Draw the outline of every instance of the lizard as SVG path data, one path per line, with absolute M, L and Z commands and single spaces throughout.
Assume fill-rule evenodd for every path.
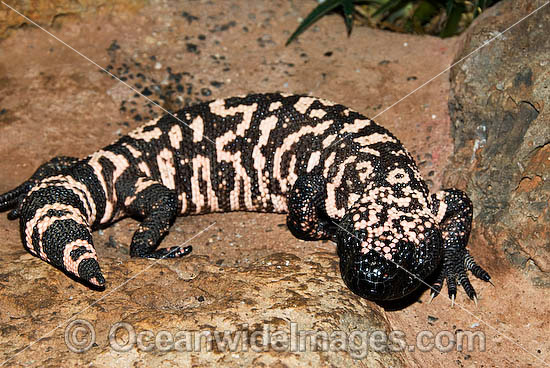
M 393 134 L 370 119 L 345 106 L 311 96 L 265 93 L 215 100 L 194 105 L 152 120 L 85 158 L 58 156 L 40 166 L 27 181 L 0 196 L 0 212 L 9 210 L 8 219 L 19 219 L 22 243 L 29 252 L 91 287 L 104 288 L 106 283 L 99 264 L 91 232 L 123 217 L 132 217 L 141 221 L 130 243 L 130 257 L 169 258 L 183 257 L 191 252 L 191 246 L 157 248 L 177 216 L 197 215 L 215 212 L 250 211 L 287 214 L 287 227 L 295 237 L 305 240 L 331 240 L 336 243 L 341 276 L 348 288 L 357 295 L 375 301 L 397 300 L 410 294 L 432 277 L 431 297 L 437 296 L 446 281 L 449 295 L 454 303 L 458 285 L 462 286 L 469 298 L 477 302 L 477 296 L 466 272 L 490 282 L 490 275 L 477 264 L 467 249 L 473 214 L 472 202 L 463 191 L 451 188 L 430 194 L 412 156 Z

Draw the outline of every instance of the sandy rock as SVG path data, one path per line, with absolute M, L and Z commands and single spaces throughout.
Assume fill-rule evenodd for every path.
M 22 275 L 17 275 L 19 266 L 31 267 L 35 260 L 24 254 L 20 261 L 6 269 L 11 285 L 22 285 L 12 288 L 0 300 L 3 306 L 2 316 L 7 327 L 2 330 L 3 348 L 9 351 L 22 344 L 31 344 L 35 339 L 52 332 L 39 343 L 44 351 L 58 351 L 49 360 L 49 364 L 63 361 L 65 366 L 87 365 L 105 367 L 114 364 L 145 366 L 158 365 L 167 366 L 223 364 L 228 367 L 251 366 L 351 366 L 359 360 L 370 367 L 406 366 L 402 355 L 389 353 L 390 343 L 370 343 L 371 335 L 390 333 L 390 326 L 379 307 L 359 297 L 353 296 L 341 285 L 334 254 L 318 252 L 301 258 L 291 253 L 274 253 L 244 267 L 218 266 L 207 257 L 195 256 L 174 262 L 162 261 L 152 267 L 148 259 L 125 267 L 125 272 L 139 276 L 117 287 L 116 298 L 103 295 L 109 302 L 92 302 L 96 296 L 91 294 L 88 301 L 72 297 L 73 292 L 82 289 L 79 285 L 64 286 L 63 275 L 51 277 L 50 270 L 34 276 L 32 284 L 25 281 Z M 80 326 L 90 326 L 95 333 L 94 346 L 79 354 L 59 348 L 59 340 L 65 341 L 69 350 L 81 348 L 87 344 L 79 345 L 73 333 Z M 38 364 L 40 357 L 24 354 L 15 361 L 25 364 Z M 30 333 L 24 333 L 29 318 L 49 326 L 36 328 Z M 67 322 L 66 312 L 83 310 Z M 111 274 L 122 267 L 107 267 L 107 273 Z
M 472 315 L 453 309 L 443 295 L 428 305 L 422 292 L 399 309 L 386 309 L 352 295 L 340 279 L 334 243 L 298 241 L 287 231 L 283 215 L 232 213 L 178 218 L 162 246 L 178 245 L 189 240 L 194 247 L 193 255 L 181 260 L 155 261 L 129 258 L 128 245 L 138 222 L 127 218 L 93 235 L 108 286 L 103 292 L 88 289 L 22 249 L 18 224 L 0 216 L 1 241 L 0 302 L 1 315 L 0 358 L 10 360 L 6 366 L 199 366 L 225 365 L 280 366 L 448 366 L 452 361 L 467 367 L 480 361 L 489 366 L 504 366 L 501 361 L 526 361 L 515 346 L 489 338 L 488 351 L 415 351 L 420 331 L 452 333 L 473 328 Z M 448 81 L 444 75 L 400 100 L 449 66 L 457 40 L 390 33 L 359 27 L 347 38 L 342 18 L 335 14 L 324 18 L 288 47 L 283 46 L 287 38 L 315 3 L 280 1 L 205 1 L 153 0 L 135 14 L 114 12 L 67 22 L 47 29 L 167 110 L 174 111 L 189 103 L 253 92 L 272 91 L 307 93 L 342 103 L 373 118 L 397 135 L 416 159 L 432 190 L 440 188 L 443 169 L 452 150 L 447 109 Z M 0 63 L 0 191 L 8 190 L 27 178 L 39 164 L 57 154 L 84 157 L 163 111 L 37 28 L 25 27 L 1 42 Z M 268 325 L 271 330 L 289 332 L 291 322 L 296 322 L 299 329 L 331 332 L 376 331 L 401 331 L 406 337 L 405 351 L 372 350 L 362 359 L 356 359 L 347 351 L 266 351 L 222 352 L 220 348 L 198 352 L 162 351 L 169 331 L 174 337 L 178 331 L 242 331 L 246 337 Z M 149 352 L 133 344 L 128 351 L 113 350 L 108 333 L 119 323 L 129 323 L 140 336 L 159 336 L 160 345 Z M 84 353 L 74 353 L 65 341 L 65 333 L 74 319 L 88 320 L 96 332 L 95 343 Z M 496 322 L 491 312 L 502 305 L 490 286 L 476 285 L 483 301 L 480 317 L 501 329 L 515 305 L 501 311 Z M 456 302 L 469 308 L 474 305 L 461 294 Z M 513 327 L 523 326 L 523 318 L 514 321 Z M 522 338 L 528 342 L 541 337 L 536 335 Z M 117 330 L 117 338 L 124 339 L 124 330 Z M 486 325 L 477 325 L 476 331 L 485 332 Z M 541 328 L 525 330 L 538 335 Z
M 126 12 L 134 13 L 139 9 L 146 5 L 147 0 L 69 0 L 44 1 L 33 1 L 18 0 L 14 1 L 5 1 L 9 6 L 0 3 L 0 39 L 4 39 L 15 30 L 27 26 L 33 26 L 31 22 L 18 15 L 15 10 L 29 18 L 34 22 L 42 26 L 50 26 L 58 28 L 66 21 L 72 22 L 91 16 L 95 16 L 99 14 L 109 14 L 113 12 L 125 13 Z M 15 9 L 10 11 L 9 7 Z

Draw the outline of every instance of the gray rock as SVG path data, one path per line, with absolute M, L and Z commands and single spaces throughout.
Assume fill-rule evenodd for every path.
M 475 223 L 472 237 L 477 241 L 485 242 L 495 252 L 504 252 L 511 263 L 529 272 L 532 282 L 539 286 L 550 286 L 550 234 L 548 205 L 550 198 L 550 126 L 549 118 L 550 98 L 550 70 L 547 65 L 550 58 L 550 39 L 547 34 L 550 20 L 550 7 L 546 6 L 504 33 L 507 28 L 546 2 L 521 0 L 517 1 L 503 1 L 483 14 L 465 34 L 463 44 L 454 61 L 460 60 L 487 42 L 487 45 L 452 69 L 451 78 L 452 85 L 449 106 L 452 121 L 455 153 L 446 173 L 446 185 L 465 187 L 475 205 Z

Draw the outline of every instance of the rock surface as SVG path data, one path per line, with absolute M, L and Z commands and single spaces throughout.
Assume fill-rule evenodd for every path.
M 14 0 L 5 2 L 7 5 L 2 4 L 0 11 L 0 40 L 5 38 L 10 35 L 13 31 L 23 27 L 33 27 L 32 22 L 16 13 L 18 12 L 29 18 L 34 22 L 41 26 L 52 27 L 59 29 L 64 22 L 73 22 L 84 18 L 91 17 L 103 14 L 111 14 L 117 12 L 135 12 L 147 4 L 148 0 L 71 0 L 37 1 Z
M 550 23 L 550 7 L 545 7 L 510 30 L 453 69 L 451 75 L 452 89 L 449 103 L 455 143 L 453 163 L 447 170 L 446 185 L 464 185 L 476 206 L 474 239 L 487 244 L 497 254 L 505 254 L 509 262 L 527 272 L 534 285 L 546 288 L 550 287 L 550 215 L 549 207 L 550 191 L 550 41 L 547 28 Z M 489 11 L 467 31 L 467 36 L 455 60 L 463 58 L 491 38 L 498 35 L 497 30 L 503 31 L 518 19 L 518 15 L 533 11 L 545 1 L 505 1 Z
M 128 245 L 138 223 L 128 218 L 94 234 L 96 246 L 108 285 L 104 292 L 89 290 L 26 252 L 21 246 L 17 224 L 0 217 L 3 239 L 0 254 L 6 262 L 2 269 L 2 326 L 6 326 L 0 338 L 2 358 L 15 366 L 152 366 L 214 366 L 343 366 L 402 367 L 411 364 L 404 352 L 367 344 L 368 355 L 361 355 L 361 334 L 390 333 L 393 327 L 382 307 L 353 295 L 340 280 L 335 246 L 331 243 L 298 241 L 286 230 L 284 215 L 235 213 L 178 219 L 162 246 L 189 242 L 195 246 L 192 256 L 173 262 L 129 259 Z M 11 175 L 1 175 L 0 190 L 6 190 L 24 180 L 43 160 L 59 154 L 85 156 L 152 117 L 164 113 L 155 103 L 173 111 L 189 103 L 251 92 L 276 91 L 313 94 L 337 101 L 373 116 L 403 96 L 403 88 L 414 89 L 450 62 L 453 41 L 391 34 L 360 27 L 348 41 L 344 29 L 336 34 L 329 31 L 343 25 L 340 17 L 328 17 L 288 48 L 283 45 L 305 10 L 284 2 L 205 2 L 155 1 L 137 13 L 119 12 L 67 22 L 53 32 L 65 42 L 118 76 L 127 85 L 113 79 L 39 29 L 26 28 L 3 41 L 3 49 L 11 51 L 0 59 L 1 80 L 0 171 Z M 448 83 L 444 78 L 376 119 L 398 134 L 399 126 L 414 127 L 418 134 L 402 134 L 402 139 L 419 161 L 425 177 L 437 188 L 446 156 L 450 153 L 449 123 L 445 103 L 432 103 L 429 96 L 447 94 Z M 225 351 L 222 346 L 200 347 L 200 351 L 179 351 L 177 346 L 155 345 L 152 352 L 133 343 L 129 351 L 117 351 L 109 340 L 109 330 L 118 323 L 129 323 L 135 331 L 163 337 L 188 331 L 245 333 L 243 340 L 251 347 L 253 333 L 268 328 L 290 337 L 291 322 L 298 330 L 327 332 L 333 345 L 321 348 L 267 345 L 262 352 L 238 346 L 236 352 Z M 77 326 L 69 323 L 77 318 L 91 322 L 97 336 L 91 349 L 79 354 L 70 350 L 64 337 L 85 337 Z M 428 47 L 434 52 L 429 64 L 407 55 Z M 395 46 L 386 52 L 364 54 L 359 49 L 382 49 L 390 44 Z M 429 140 L 446 143 L 425 147 Z M 129 338 L 119 329 L 117 340 Z M 149 99 L 136 95 L 137 90 Z
M 473 280 L 481 301 L 478 309 L 460 292 L 454 309 L 443 294 L 428 305 L 425 289 L 402 305 L 382 307 L 354 296 L 341 281 L 334 243 L 326 242 L 305 242 L 294 239 L 285 227 L 284 215 L 233 213 L 179 218 L 161 246 L 173 246 L 187 241 L 195 247 L 192 255 L 184 259 L 159 261 L 130 259 L 127 248 L 138 223 L 127 218 L 93 235 L 108 285 L 104 292 L 89 290 L 22 249 L 18 224 L 0 217 L 0 365 L 17 367 L 208 366 L 419 367 L 540 366 L 538 358 L 549 357 L 547 296 L 531 285 L 517 269 L 503 269 L 496 252 L 484 247 L 483 239 L 472 239 L 470 248 L 481 264 L 489 267 L 496 287 Z M 348 39 L 343 21 L 338 15 L 325 17 L 287 48 L 284 41 L 316 3 L 260 0 L 202 1 L 153 0 L 137 12 L 109 11 L 70 19 L 48 30 L 138 91 L 172 111 L 195 101 L 262 91 L 306 93 L 337 101 L 364 113 L 394 132 L 413 154 L 432 190 L 441 188 L 443 170 L 452 151 L 448 105 L 449 82 L 447 73 L 422 86 L 450 65 L 458 40 L 387 33 L 365 28 L 356 28 Z M 152 116 L 163 114 L 162 109 L 142 97 L 39 29 L 25 26 L 0 43 L 0 193 L 24 181 L 39 164 L 56 155 L 84 156 L 107 144 Z M 259 352 L 250 347 L 254 332 L 263 332 L 264 326 L 283 335 L 294 325 L 300 330 L 352 335 L 359 350 L 340 345 L 329 346 L 329 352 L 309 349 L 301 353 L 281 345 Z M 239 333 L 250 348 L 228 353 L 220 344 L 209 351 L 179 351 L 180 331 L 225 332 Z M 403 333 L 405 349 L 394 352 L 369 345 L 369 353 L 361 359 L 361 336 L 353 331 Z M 484 348 L 465 349 L 434 347 L 434 337 L 453 338 L 466 331 L 484 334 Z M 142 339 L 127 351 L 117 351 L 109 341 L 109 330 L 128 322 Z M 85 353 L 71 351 L 65 338 L 87 342 L 75 319 L 88 320 L 96 331 L 95 344 Z M 120 345 L 129 337 L 119 328 L 114 338 Z M 150 332 L 160 340 L 149 352 Z M 527 13 L 519 10 L 514 21 Z M 420 339 L 429 345 L 421 349 Z

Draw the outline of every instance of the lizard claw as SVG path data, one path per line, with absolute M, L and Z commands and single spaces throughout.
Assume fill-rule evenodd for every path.
M 432 285 L 432 298 L 438 295 L 444 281 L 447 283 L 448 293 L 451 300 L 451 306 L 454 306 L 456 297 L 457 284 L 461 285 L 468 296 L 478 306 L 478 299 L 476 293 L 468 278 L 467 271 L 471 271 L 473 275 L 482 280 L 490 283 L 494 286 L 490 279 L 489 274 L 478 265 L 475 262 L 466 249 L 459 250 L 449 249 L 441 270 L 436 280 Z
M 144 255 L 145 258 L 159 259 L 166 258 L 179 258 L 189 254 L 192 252 L 192 245 L 186 246 L 175 246 L 168 248 L 163 248 L 152 251 Z

